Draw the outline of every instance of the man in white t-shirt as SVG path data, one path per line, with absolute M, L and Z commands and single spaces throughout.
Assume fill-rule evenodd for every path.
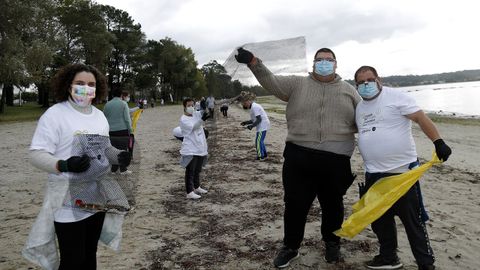
M 357 90 L 363 99 L 356 108 L 356 122 L 358 129 L 358 146 L 363 159 L 366 172 L 365 177 L 366 183 L 361 193 L 363 193 L 377 181 L 384 177 L 402 173 L 418 166 L 417 155 L 414 141 L 411 130 L 411 121 L 416 122 L 425 134 L 434 143 L 437 156 L 445 162 L 451 154 L 451 150 L 440 137 L 438 130 L 430 119 L 416 104 L 415 100 L 410 96 L 398 90 L 382 86 L 376 70 L 369 66 L 361 66 L 355 74 L 355 79 Z M 372 229 L 377 236 L 380 244 L 380 254 L 365 263 L 368 269 L 398 269 L 403 267 L 397 255 L 397 240 L 394 216 L 399 216 L 405 228 L 412 251 L 420 270 L 435 269 L 434 263 L 435 259 L 430 245 L 425 223 L 428 217 L 424 211 L 419 182 L 418 182 L 386 212 L 379 219 L 372 223 Z
M 268 117 L 265 111 L 262 106 L 254 102 L 255 98 L 255 94 L 246 92 L 241 98 L 242 105 L 244 109 L 250 109 L 250 120 L 245 121 L 241 123 L 242 127 L 246 125 L 249 130 L 250 130 L 256 127 L 256 133 L 255 142 L 257 157 L 256 159 L 262 161 L 267 158 L 267 153 L 264 141 L 266 136 L 267 131 L 270 127 L 270 122 Z

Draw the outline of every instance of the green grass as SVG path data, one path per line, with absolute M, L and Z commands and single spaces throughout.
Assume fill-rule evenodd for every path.
M 43 108 L 35 102 L 29 102 L 21 106 L 5 106 L 5 112 L 2 114 L 0 114 L 0 124 L 15 122 L 37 121 L 40 117 L 46 110 L 46 108 Z M 103 110 L 104 104 L 98 104 L 94 106 L 96 106 L 99 110 Z M 134 103 L 130 103 L 130 107 L 134 106 Z
M 46 108 L 43 108 L 35 102 L 29 102 L 21 106 L 5 106 L 4 108 L 5 110 L 3 114 L 0 114 L 0 124 L 12 122 L 35 121 L 39 119 L 41 115 L 45 112 Z
M 480 126 L 480 119 L 476 118 L 463 118 L 446 116 L 442 116 L 434 114 L 429 114 L 427 115 L 431 118 L 433 122 L 438 123 L 454 124 L 458 125 L 471 126 Z

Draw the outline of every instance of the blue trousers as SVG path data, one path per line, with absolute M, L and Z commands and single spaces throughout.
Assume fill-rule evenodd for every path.
M 266 135 L 267 131 L 265 129 L 264 131 L 256 132 L 255 145 L 256 147 L 257 159 L 262 159 L 267 157 L 267 153 L 266 148 L 264 142 Z

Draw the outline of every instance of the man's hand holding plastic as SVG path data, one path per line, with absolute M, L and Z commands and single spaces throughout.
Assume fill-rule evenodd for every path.
M 237 49 L 238 53 L 239 54 L 235 55 L 235 59 L 240 63 L 249 64 L 251 63 L 254 57 L 254 55 L 249 51 L 242 48 Z
M 438 139 L 433 142 L 435 146 L 435 150 L 437 155 L 439 159 L 445 162 L 448 159 L 452 152 L 450 147 L 442 140 L 444 139 Z

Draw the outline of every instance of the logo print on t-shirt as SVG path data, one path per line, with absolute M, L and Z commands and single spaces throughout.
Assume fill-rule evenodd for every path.
M 372 131 L 375 131 L 376 129 L 376 127 L 372 127 Z

